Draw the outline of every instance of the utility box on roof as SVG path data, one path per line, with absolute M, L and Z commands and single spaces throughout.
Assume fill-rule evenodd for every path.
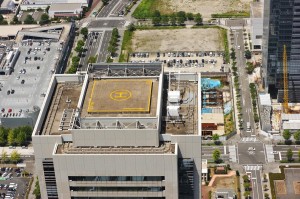
M 169 91 L 168 94 L 168 101 L 171 103 L 178 103 L 180 100 L 180 91 Z

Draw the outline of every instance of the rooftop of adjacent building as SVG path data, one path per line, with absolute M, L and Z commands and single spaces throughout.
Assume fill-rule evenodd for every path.
M 80 10 L 82 6 L 82 3 L 52 3 L 49 9 L 49 12 L 54 12 L 65 11 L 69 11 Z
M 193 135 L 198 134 L 199 104 L 199 100 L 198 96 L 201 96 L 199 92 L 199 86 L 198 82 L 199 78 L 198 74 L 174 74 L 169 77 L 170 81 L 169 85 L 164 85 L 165 90 L 163 101 L 163 113 L 162 117 L 163 125 L 162 129 L 163 133 L 169 134 L 180 135 Z M 170 102 L 168 98 L 168 91 L 179 91 L 180 95 L 180 100 L 176 103 Z
M 251 11 L 251 18 L 263 18 L 263 8 L 264 2 L 262 1 L 258 2 L 251 2 L 250 6 L 251 8 L 250 13 Z
M 132 147 L 105 147 L 101 146 L 97 147 L 74 147 L 72 143 L 66 143 L 57 145 L 56 152 L 56 154 L 174 154 L 176 150 L 176 148 L 175 144 L 171 144 L 170 142 L 164 142 L 158 147 L 148 147 L 144 146 Z
M 57 49 L 61 47 L 61 44 L 57 42 L 33 42 L 24 41 L 14 46 L 14 56 L 16 56 L 16 61 L 13 65 L 11 74 L 1 75 L 1 78 L 0 82 L 2 87 L 0 93 L 0 107 L 2 111 L 1 113 L 2 117 L 12 117 L 13 115 L 18 116 L 31 110 L 36 106 L 41 108 L 52 74 L 55 72 L 56 64 L 61 53 L 62 52 Z M 5 58 L 3 61 L 8 62 Z M 12 52 L 12 48 L 10 52 Z

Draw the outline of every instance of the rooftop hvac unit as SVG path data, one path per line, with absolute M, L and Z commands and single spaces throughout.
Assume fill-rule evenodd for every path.
M 180 106 L 167 106 L 168 116 L 173 117 L 178 117 L 179 116 L 179 112 Z
M 171 103 L 178 103 L 180 100 L 180 91 L 169 91 L 168 94 L 168 101 Z

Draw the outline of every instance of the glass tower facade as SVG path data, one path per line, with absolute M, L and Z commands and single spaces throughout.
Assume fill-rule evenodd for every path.
M 283 101 L 283 47 L 285 44 L 287 51 L 288 68 L 289 86 L 289 102 L 300 102 L 300 0 L 264 0 L 264 22 L 263 55 L 263 75 L 265 86 L 266 88 L 273 98 L 277 98 L 279 103 Z

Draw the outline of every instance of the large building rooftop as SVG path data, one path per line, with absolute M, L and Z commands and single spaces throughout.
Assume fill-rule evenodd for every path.
M 75 147 L 70 143 L 61 144 L 57 146 L 56 154 L 61 154 L 163 154 L 167 153 L 174 154 L 175 152 L 175 144 L 171 144 L 170 142 L 165 142 L 167 143 L 163 143 L 158 147 L 148 147 L 144 146 L 134 147 L 124 147 L 126 146 L 120 147 L 90 147 Z
M 108 79 L 92 80 L 89 82 L 87 91 L 85 97 L 83 108 L 81 114 L 82 117 L 132 117 L 155 116 L 156 112 L 157 103 L 158 85 L 158 81 L 155 79 L 133 79 L 127 78 L 125 79 Z

